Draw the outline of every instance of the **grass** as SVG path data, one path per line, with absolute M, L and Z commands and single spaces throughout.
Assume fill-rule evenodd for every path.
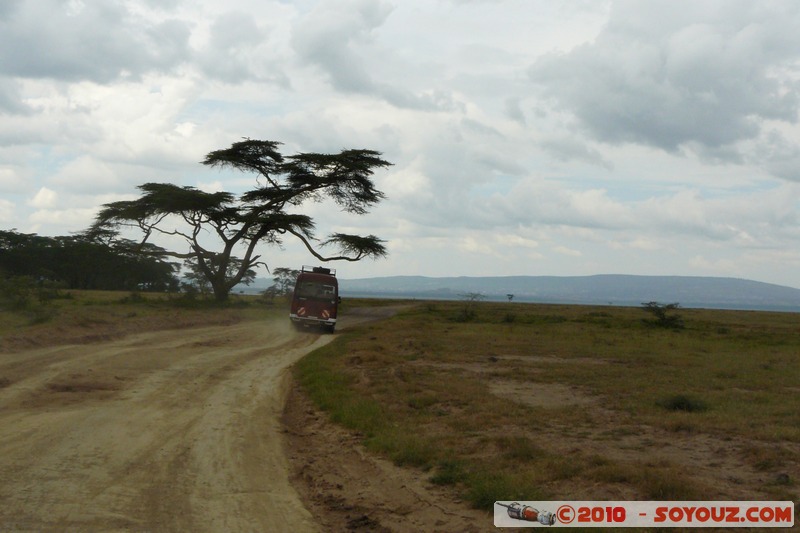
M 208 325 L 281 316 L 286 316 L 287 303 L 279 300 L 269 305 L 256 296 L 232 295 L 228 304 L 220 305 L 212 301 L 199 299 L 190 301 L 164 293 L 133 293 L 121 291 L 66 291 L 61 291 L 61 297 L 19 308 L 0 305 L 0 350 L 10 350 L 27 347 L 113 337 L 135 332 L 195 325 Z
M 677 441 L 687 445 L 709 438 L 721 445 L 735 443 L 735 458 L 743 468 L 785 480 L 781 472 L 797 470 L 800 459 L 800 347 L 796 314 L 782 313 L 681 309 L 682 329 L 655 328 L 643 322 L 640 308 L 629 308 L 475 302 L 469 322 L 463 319 L 463 302 L 421 302 L 395 318 L 341 334 L 334 342 L 301 360 L 294 372 L 315 402 L 341 424 L 362 435 L 366 447 L 403 465 L 419 468 L 435 484 L 450 485 L 475 506 L 488 509 L 497 499 L 607 499 L 598 487 L 643 499 L 712 499 L 719 489 L 715 480 L 683 463 L 682 457 L 667 453 Z M 565 390 L 582 403 L 533 403 L 538 390 Z M 776 487 L 758 486 L 731 488 L 755 500 L 773 494 Z M 797 498 L 791 476 L 788 483 L 773 484 Z M 708 465 L 717 460 L 714 450 L 706 450 Z

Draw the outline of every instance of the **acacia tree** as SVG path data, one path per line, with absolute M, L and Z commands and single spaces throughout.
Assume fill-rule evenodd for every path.
M 655 317 L 653 320 L 645 321 L 649 324 L 670 329 L 682 329 L 684 326 L 681 316 L 677 314 L 671 314 L 672 311 L 681 308 L 679 303 L 663 304 L 653 301 L 642 303 L 642 310 L 651 314 Z
M 256 174 L 257 187 L 238 196 L 228 192 L 207 193 L 192 187 L 161 183 L 147 183 L 137 187 L 143 193 L 137 200 L 105 203 L 90 231 L 99 231 L 126 226 L 138 228 L 143 233 L 142 246 L 156 234 L 182 237 L 187 247 L 184 251 L 164 251 L 166 256 L 191 260 L 208 281 L 218 302 L 226 300 L 232 287 L 241 282 L 252 268 L 263 263 L 255 250 L 260 243 L 280 245 L 286 235 L 296 238 L 320 261 L 344 260 L 351 261 L 385 256 L 387 252 L 382 240 L 373 235 L 364 236 L 334 233 L 321 240 L 315 237 L 313 219 L 308 215 L 286 212 L 309 201 L 320 201 L 326 197 L 333 199 L 344 211 L 361 215 L 385 196 L 376 189 L 371 178 L 375 169 L 391 166 L 378 152 L 370 150 L 344 150 L 337 154 L 303 153 L 285 157 L 279 152 L 280 142 L 245 139 L 226 149 L 210 152 L 201 164 L 214 168 L 228 168 Z M 203 241 L 209 234 L 216 236 L 222 251 L 212 251 Z M 323 255 L 320 249 L 334 246 L 333 255 Z M 245 253 L 241 259 L 232 255 L 237 248 Z
M 270 301 L 274 300 L 276 297 L 289 295 L 293 292 L 300 270 L 293 269 L 285 267 L 279 267 L 272 270 L 273 278 L 274 283 L 262 292 L 263 297 Z
M 285 267 L 280 267 L 273 270 L 273 278 L 274 284 L 270 287 L 276 295 L 283 296 L 289 294 L 293 291 L 296 281 L 301 271 Z

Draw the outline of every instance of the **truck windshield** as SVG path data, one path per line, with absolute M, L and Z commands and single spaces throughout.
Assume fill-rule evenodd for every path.
M 335 286 L 315 281 L 304 281 L 306 282 L 301 282 L 298 288 L 298 297 L 314 299 L 326 299 L 326 300 L 335 298 Z

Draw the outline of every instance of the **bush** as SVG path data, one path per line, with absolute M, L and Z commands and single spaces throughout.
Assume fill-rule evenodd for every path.
M 453 319 L 456 322 L 470 322 L 477 319 L 477 306 L 479 302 L 485 299 L 484 295 L 480 293 L 468 293 L 461 296 L 464 303 L 463 307 Z
M 31 325 L 46 322 L 54 317 L 56 313 L 55 309 L 50 305 L 53 299 L 67 297 L 60 294 L 61 285 L 55 282 L 45 281 L 37 281 L 29 276 L 16 276 L 0 280 L 0 308 L 24 313 L 30 316 Z
M 676 314 L 670 313 L 681 306 L 677 303 L 663 304 L 653 301 L 642 304 L 642 310 L 655 316 L 653 320 L 644 320 L 646 324 L 669 329 L 682 329 L 684 326 L 681 316 Z
M 26 276 L 17 276 L 0 280 L 0 303 L 4 308 L 12 310 L 23 310 L 28 308 L 31 303 L 33 293 L 35 285 L 33 278 Z
M 708 404 L 702 400 L 681 394 L 676 395 L 670 396 L 657 402 L 657 405 L 671 411 L 696 412 L 708 411 Z

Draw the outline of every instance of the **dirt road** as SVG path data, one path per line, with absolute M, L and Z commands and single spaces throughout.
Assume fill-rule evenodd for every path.
M 280 417 L 287 388 L 288 367 L 306 353 L 334 337 L 297 333 L 284 320 L 265 323 L 246 322 L 232 325 L 139 334 L 110 342 L 44 348 L 2 355 L 0 364 L 0 531 L 86 530 L 91 531 L 137 530 L 160 531 L 314 531 L 318 528 L 288 481 L 287 461 L 281 447 Z

